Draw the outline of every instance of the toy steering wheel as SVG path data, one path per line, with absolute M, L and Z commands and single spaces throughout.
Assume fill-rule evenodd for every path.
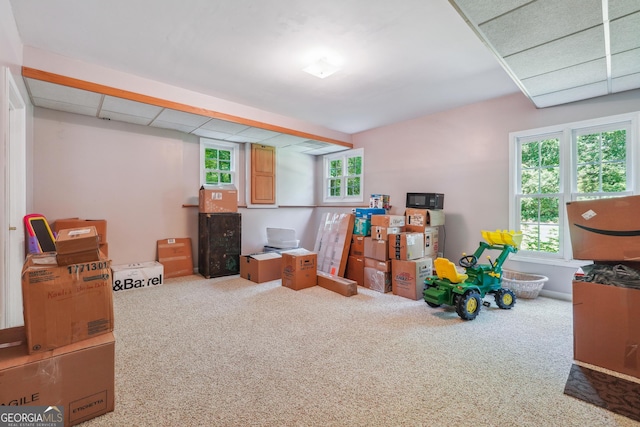
M 467 255 L 462 257 L 459 261 L 459 265 L 465 268 L 471 268 L 475 266 L 477 264 L 478 260 L 476 256 L 474 255 Z

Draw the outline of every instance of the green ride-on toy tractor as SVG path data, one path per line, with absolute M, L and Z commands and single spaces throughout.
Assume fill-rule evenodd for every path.
M 453 262 L 445 258 L 437 258 L 434 262 L 434 266 L 437 276 L 426 277 L 423 296 L 426 303 L 431 307 L 438 307 L 444 304 L 455 307 L 459 317 L 465 320 L 473 320 L 478 314 L 483 304 L 489 306 L 490 302 L 482 302 L 486 294 L 493 294 L 498 307 L 502 309 L 510 309 L 516 304 L 516 297 L 513 291 L 502 287 L 502 266 L 510 254 L 517 252 L 522 240 L 522 232 L 506 231 L 482 231 L 482 235 L 486 242 L 480 242 L 477 250 L 471 255 L 463 254 L 458 264 L 466 269 L 464 274 L 459 272 Z M 501 251 L 499 255 L 494 262 L 487 256 L 489 264 L 477 264 L 485 250 L 497 250 Z

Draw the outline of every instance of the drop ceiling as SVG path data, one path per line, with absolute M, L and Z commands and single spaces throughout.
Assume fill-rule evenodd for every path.
M 640 88 L 640 0 L 481 0 L 452 0 L 451 2 L 483 41 L 490 47 L 506 70 L 520 86 L 524 93 L 540 108 L 581 100 L 634 89 Z
M 34 106 L 90 116 L 105 120 L 123 122 L 173 130 L 213 139 L 239 143 L 258 143 L 310 155 L 319 155 L 332 153 L 348 149 L 350 144 L 338 144 L 306 138 L 201 115 L 113 96 L 32 78 L 26 77 L 24 79 L 31 100 Z

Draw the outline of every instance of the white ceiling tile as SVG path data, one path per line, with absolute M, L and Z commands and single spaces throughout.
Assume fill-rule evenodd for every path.
M 612 77 L 616 78 L 631 74 L 640 73 L 640 48 L 627 51 L 611 56 Z
M 607 82 L 600 82 L 589 85 L 565 90 L 539 96 L 531 98 L 539 109 L 540 108 L 564 104 L 581 100 L 606 95 L 608 91 L 607 86 Z
M 147 123 L 158 115 L 164 108 L 152 105 L 129 100 L 110 96 L 105 96 L 102 106 L 102 111 L 115 112 L 130 116 L 135 116 L 148 119 Z
M 608 0 L 609 8 L 609 19 L 613 20 L 622 16 L 635 12 L 640 11 L 640 3 L 636 0 Z
M 279 135 L 279 133 L 272 131 L 258 128 L 250 127 L 238 133 L 237 135 L 243 137 L 248 137 L 254 139 L 260 140 L 260 141 L 268 139 Z
M 256 138 L 243 137 L 243 136 L 238 135 L 234 135 L 226 139 L 227 141 L 243 143 L 249 142 L 251 143 L 255 143 L 260 142 L 260 140 Z
M 183 132 L 190 133 L 196 129 L 196 127 L 185 124 L 160 120 L 154 120 L 150 125 L 151 127 L 155 127 L 175 130 Z
M 488 20 L 513 10 L 530 2 L 532 0 L 452 0 L 451 3 L 456 4 L 466 16 L 472 17 L 472 22 L 476 25 L 481 24 Z
M 97 107 L 90 107 L 81 105 L 71 104 L 63 102 L 51 100 L 50 99 L 32 98 L 32 101 L 35 106 L 57 110 L 72 113 L 97 117 Z
M 164 109 L 157 118 L 152 124 L 153 126 L 157 120 L 158 121 L 168 123 L 180 124 L 192 130 L 199 127 L 210 120 L 210 118 L 205 116 L 169 109 Z
M 224 140 L 233 136 L 233 134 L 230 134 L 213 130 L 204 129 L 203 126 L 192 131 L 191 133 L 198 136 L 215 139 Z
M 498 53 L 502 56 L 508 56 L 589 28 L 602 23 L 602 0 L 540 0 L 530 3 L 510 13 L 503 15 L 480 26 L 480 30 L 487 38 Z
M 640 47 L 640 12 L 639 12 L 611 22 L 610 25 L 611 52 L 613 54 Z
M 279 150 L 284 151 L 290 151 L 294 152 L 303 153 L 312 149 L 309 147 L 297 144 L 293 144 L 295 145 L 283 146 L 285 147 L 280 147 Z
M 599 82 L 606 81 L 607 77 L 606 59 L 602 59 L 540 75 L 527 79 L 523 79 L 522 82 L 529 94 L 533 97 L 549 93 Z
M 106 111 L 102 110 L 97 117 L 116 121 L 123 122 L 146 126 L 149 125 L 150 119 L 142 117 L 129 115 L 111 111 Z
M 263 140 L 262 143 L 279 147 L 290 145 L 305 141 L 308 139 L 306 138 L 302 138 L 297 136 L 285 134 L 279 134 L 271 138 Z
M 613 93 L 636 89 L 640 88 L 640 73 L 629 75 L 614 79 L 612 79 L 612 91 Z
M 103 95 L 96 93 L 42 81 L 28 78 L 24 80 L 27 82 L 31 96 L 35 98 L 44 99 L 74 105 L 95 108 L 97 109 L 102 99 Z
M 250 127 L 245 125 L 213 118 L 200 127 L 203 129 L 222 132 L 228 134 L 235 134 L 240 132 Z
M 521 80 L 538 75 L 605 57 L 605 46 L 603 29 L 601 25 L 595 28 L 572 35 L 504 58 L 509 67 Z

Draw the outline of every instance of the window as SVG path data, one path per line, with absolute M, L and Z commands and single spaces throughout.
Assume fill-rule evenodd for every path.
M 637 114 L 632 114 L 515 133 L 511 134 L 510 228 L 522 231 L 523 237 L 520 254 L 531 257 L 571 260 L 568 229 L 566 225 L 565 206 L 569 201 L 629 195 L 634 194 L 638 179 L 634 174 L 633 148 L 637 142 Z
M 200 185 L 215 185 L 232 184 L 238 186 L 237 177 L 238 145 L 231 143 L 203 138 L 200 138 Z
M 363 202 L 363 195 L 364 149 L 355 149 L 324 156 L 324 171 L 323 175 L 324 189 L 324 202 L 349 202 L 347 201 L 359 202 Z

